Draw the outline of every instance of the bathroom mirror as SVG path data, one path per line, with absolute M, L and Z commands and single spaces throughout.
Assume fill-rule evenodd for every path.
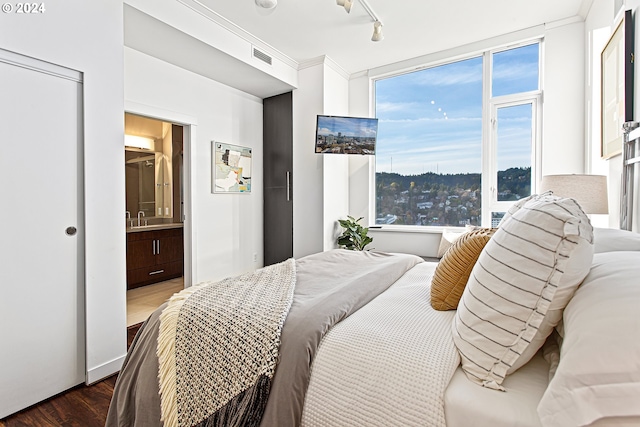
M 138 212 L 142 212 L 146 220 L 158 216 L 162 216 L 164 184 L 163 173 L 163 154 L 149 151 L 143 152 L 127 148 L 125 152 L 126 207 L 130 213 L 133 220 L 138 214 Z
M 126 196 L 126 210 L 130 213 L 133 223 L 128 224 L 138 225 L 137 220 L 138 213 L 144 217 L 140 225 L 153 219 L 164 220 L 172 220 L 174 213 L 173 200 L 174 196 L 173 185 L 174 166 L 172 160 L 174 154 L 172 124 L 136 115 L 125 113 L 125 164 Z

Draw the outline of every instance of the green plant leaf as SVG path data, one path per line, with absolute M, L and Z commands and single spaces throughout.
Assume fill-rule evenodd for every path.
M 353 217 L 348 215 L 346 220 L 338 220 L 340 226 L 344 229 L 342 235 L 338 237 L 338 245 L 346 249 L 357 250 L 364 250 L 367 244 L 371 243 L 373 239 L 367 235 L 369 228 L 361 226 L 359 223 L 364 217 L 356 219 Z

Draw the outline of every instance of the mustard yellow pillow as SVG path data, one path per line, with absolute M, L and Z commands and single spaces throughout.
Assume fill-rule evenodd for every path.
M 497 229 L 491 228 L 482 228 L 466 233 L 456 240 L 444 255 L 435 270 L 431 286 L 431 304 L 434 309 L 442 311 L 456 309 L 471 272 L 482 250 Z

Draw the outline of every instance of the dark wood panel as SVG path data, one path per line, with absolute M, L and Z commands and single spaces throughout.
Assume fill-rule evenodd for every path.
M 264 232 L 265 247 L 264 254 L 264 261 L 265 265 L 269 265 L 283 261 L 293 256 L 293 203 L 286 201 L 286 189 L 282 188 L 270 188 L 264 190 L 265 199 L 267 198 L 271 201 L 264 204 L 264 213 L 265 217 Z
M 183 248 L 184 246 L 182 234 L 177 236 L 164 237 L 157 239 L 156 248 L 156 259 L 158 264 L 162 264 L 174 261 L 183 261 Z
M 169 279 L 183 275 L 184 241 L 182 228 L 127 233 L 127 290 Z
M 184 232 L 182 226 L 177 228 L 172 228 L 155 230 L 141 231 L 136 231 L 127 233 L 127 240 L 128 242 L 141 240 L 158 239 L 165 237 L 178 236 L 182 236 Z
M 292 173 L 293 159 L 292 92 L 263 99 L 263 156 L 264 190 L 264 264 L 268 265 L 283 261 L 293 256 L 293 177 Z
M 153 245 L 154 240 L 150 239 L 144 240 L 130 241 L 127 245 L 127 269 L 136 269 L 156 265 L 156 258 L 153 252 Z
M 40 427 L 57 427 L 61 426 L 76 427 L 103 427 L 106 421 L 106 417 L 116 379 L 115 375 L 92 386 L 79 386 L 1 420 L 0 426 L 13 427 L 35 426 Z
M 127 270 L 127 289 L 132 289 L 170 279 L 180 277 L 183 275 L 183 264 L 182 260 L 163 264 L 157 264 L 152 266 L 131 270 Z
M 169 229 L 157 230 L 152 232 L 153 234 L 153 238 L 158 239 L 160 239 L 168 237 L 183 236 L 184 232 L 183 228 L 171 228 Z
M 263 162 L 264 178 L 264 187 L 286 187 L 286 176 L 287 172 L 291 172 L 292 166 L 292 143 L 293 139 L 292 120 L 292 92 L 287 93 L 264 99 L 263 102 L 263 135 L 264 145 L 263 152 L 264 158 Z

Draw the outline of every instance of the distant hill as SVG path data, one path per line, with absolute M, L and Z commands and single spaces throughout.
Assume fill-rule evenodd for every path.
M 396 173 L 378 172 L 376 176 L 376 222 L 380 224 L 396 224 L 458 226 L 468 224 L 479 225 L 481 221 L 481 173 L 449 174 L 438 174 L 430 172 L 418 175 L 403 175 Z M 498 201 L 514 201 L 531 194 L 531 168 L 511 168 L 498 172 Z
M 481 173 L 449 174 L 438 174 L 431 172 L 424 173 L 419 175 L 403 175 L 396 173 L 378 172 L 376 175 L 376 186 L 382 185 L 386 187 L 394 183 L 398 184 L 403 190 L 409 189 L 411 183 L 418 187 L 427 187 L 442 186 L 452 188 L 459 188 L 473 190 L 480 190 L 481 182 Z M 504 171 L 498 171 L 498 191 L 509 191 L 514 194 L 530 192 L 530 185 L 531 167 L 527 168 L 510 168 Z
M 457 187 L 469 189 L 475 186 L 479 190 L 481 182 L 481 174 L 477 173 L 459 174 L 438 174 L 430 172 L 419 175 L 402 175 L 395 173 L 380 172 L 376 174 L 376 185 L 388 186 L 394 182 L 399 184 L 404 189 L 408 189 L 413 181 L 417 187 L 429 187 L 436 186 Z

